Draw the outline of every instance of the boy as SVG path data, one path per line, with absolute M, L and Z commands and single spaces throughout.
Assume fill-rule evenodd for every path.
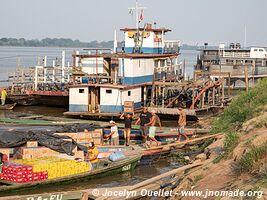
M 119 144 L 119 139 L 118 128 L 116 124 L 113 120 L 110 121 L 111 129 L 111 133 L 108 135 L 106 136 L 109 137 L 111 138 L 111 145 L 116 146 L 120 145 Z

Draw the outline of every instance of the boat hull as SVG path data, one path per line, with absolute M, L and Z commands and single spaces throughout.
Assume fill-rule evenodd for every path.
M 7 185 L 5 186 L 0 187 L 0 194 L 2 195 L 14 193 L 19 191 L 28 190 L 34 189 L 46 186 L 51 186 L 56 187 L 56 185 L 68 184 L 72 184 L 72 183 L 90 180 L 98 178 L 107 176 L 121 173 L 132 170 L 135 168 L 138 162 L 141 158 L 141 156 L 131 156 L 123 160 L 114 162 L 109 166 L 105 167 L 107 168 L 99 169 L 95 170 L 91 172 L 83 173 L 75 175 L 63 177 L 55 179 L 49 179 L 44 181 L 40 181 L 28 183 L 15 184 L 10 182 L 1 180 L 2 184 L 3 183 Z

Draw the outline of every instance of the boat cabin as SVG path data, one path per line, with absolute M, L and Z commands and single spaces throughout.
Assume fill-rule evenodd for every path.
M 80 84 L 82 85 L 71 86 L 69 89 L 69 112 L 78 112 L 101 113 L 119 113 L 124 111 L 124 103 L 129 101 L 133 102 L 133 109 L 141 108 L 141 96 L 142 94 L 141 89 L 142 87 L 138 85 L 136 86 L 124 86 L 105 84 Z

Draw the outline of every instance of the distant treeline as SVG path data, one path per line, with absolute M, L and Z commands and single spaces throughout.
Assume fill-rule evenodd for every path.
M 95 40 L 96 41 L 86 42 L 82 42 L 78 40 L 67 39 L 63 38 L 46 38 L 41 40 L 35 39 L 31 40 L 27 40 L 23 38 L 18 39 L 14 38 L 1 38 L 0 41 L 0 46 L 15 46 L 34 47 L 77 47 L 88 48 L 92 47 L 105 48 L 112 48 L 113 46 L 113 41 L 105 41 L 99 42 Z
M 40 40 L 37 39 L 29 40 L 22 38 L 18 39 L 14 38 L 1 38 L 0 41 L 0 46 L 12 46 L 33 47 L 68 47 L 95 48 L 113 48 L 113 41 L 104 41 L 100 42 L 95 40 L 90 42 L 82 42 L 78 40 L 67 39 L 63 38 L 47 38 Z M 181 49 L 190 50 L 194 50 L 200 47 L 184 44 L 181 47 Z M 123 43 L 124 42 L 119 42 L 117 47 L 122 47 Z

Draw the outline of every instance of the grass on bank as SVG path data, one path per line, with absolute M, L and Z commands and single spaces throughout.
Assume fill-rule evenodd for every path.
M 264 107 L 267 103 L 267 77 L 258 83 L 255 87 L 249 90 L 249 92 L 243 92 L 236 98 L 232 102 L 229 107 L 225 109 L 224 113 L 220 115 L 217 119 L 213 121 L 212 126 L 211 133 L 225 133 L 225 138 L 223 147 L 224 151 L 222 155 L 215 160 L 215 162 L 219 162 L 222 158 L 230 155 L 239 142 L 240 136 L 239 130 L 244 122 L 257 116 L 264 110 Z M 263 121 L 258 123 L 258 127 L 263 126 L 267 123 L 264 119 Z
M 240 172 L 249 172 L 258 168 L 260 168 L 260 160 L 266 157 L 267 153 L 267 142 L 266 142 L 259 146 L 255 146 L 251 147 L 251 149 L 246 153 L 242 156 L 239 162 L 239 166 L 238 167 Z M 265 172 L 266 174 L 267 172 L 267 171 Z
M 267 78 L 261 80 L 254 88 L 250 89 L 248 93 L 246 92 L 242 92 L 238 97 L 233 100 L 229 107 L 225 109 L 224 113 L 212 123 L 212 130 L 210 130 L 214 133 L 218 133 L 222 132 L 225 133 L 238 130 L 244 122 L 258 115 L 263 111 L 264 107 L 267 103 Z

